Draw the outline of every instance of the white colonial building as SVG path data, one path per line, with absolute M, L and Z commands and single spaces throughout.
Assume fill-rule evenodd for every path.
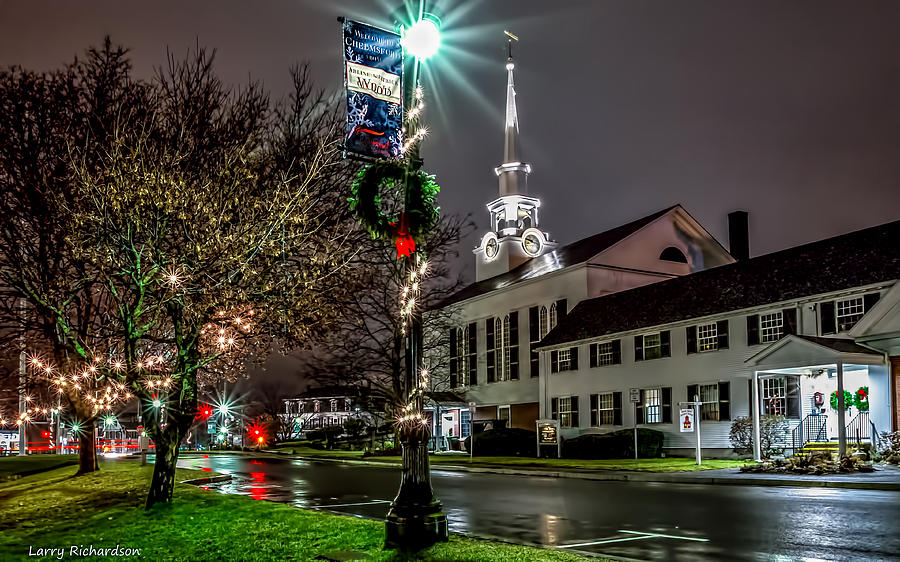
M 639 426 L 661 430 L 665 435 L 664 448 L 689 455 L 694 445 L 694 434 L 680 432 L 679 404 L 700 397 L 702 447 L 718 454 L 730 449 L 729 430 L 733 418 L 754 413 L 786 415 L 791 425 L 783 445 L 794 450 L 809 442 L 845 438 L 848 443 L 900 427 L 900 282 L 900 221 L 781 251 L 623 292 L 586 300 L 574 308 L 563 322 L 540 343 L 540 391 L 542 417 L 558 419 L 565 437 Z M 837 399 L 843 390 L 866 399 L 841 411 L 832 405 L 832 393 Z M 636 389 L 636 402 L 630 400 L 632 389 Z
M 565 246 L 558 246 L 539 223 L 540 200 L 528 195 L 527 179 L 532 167 L 520 160 L 518 152 L 518 126 L 513 79 L 514 64 L 510 57 L 506 65 L 508 76 L 504 160 L 495 170 L 499 183 L 499 197 L 487 205 L 491 218 L 491 231 L 485 234 L 475 252 L 477 281 L 439 304 L 450 311 L 459 323 L 450 333 L 450 377 L 435 377 L 435 380 L 449 380 L 449 390 L 465 400 L 442 404 L 441 413 L 451 421 L 435 429 L 438 434 L 468 435 L 469 427 L 458 427 L 468 422 L 467 403 L 476 403 L 475 420 L 506 419 L 510 426 L 534 430 L 540 409 L 538 342 L 565 317 L 569 309 L 583 300 L 665 280 L 733 262 L 734 258 L 678 204 L 618 227 Z

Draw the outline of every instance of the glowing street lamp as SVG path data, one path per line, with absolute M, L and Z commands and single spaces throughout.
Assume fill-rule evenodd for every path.
M 426 60 L 437 53 L 441 44 L 440 25 L 440 20 L 432 14 L 426 13 L 406 30 L 401 42 L 406 51 L 420 61 Z

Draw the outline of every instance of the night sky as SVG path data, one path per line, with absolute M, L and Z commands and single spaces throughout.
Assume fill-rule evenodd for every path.
M 516 75 L 522 154 L 533 166 L 529 191 L 542 199 L 541 226 L 559 242 L 568 243 L 679 202 L 727 246 L 726 213 L 739 208 L 750 212 L 751 254 L 756 255 L 900 218 L 900 2 L 768 1 L 509 0 L 439 1 L 446 47 L 430 65 L 426 78 L 426 117 L 432 133 L 423 145 L 426 167 L 438 176 L 444 212 L 471 214 L 483 235 L 489 222 L 484 205 L 498 195 L 493 168 L 501 162 L 506 73 L 504 28 L 518 34 Z M 339 14 L 388 27 L 395 2 L 215 0 L 84 1 L 0 0 L 0 66 L 16 64 L 35 69 L 54 69 L 106 35 L 130 48 L 138 76 L 148 76 L 165 61 L 167 47 L 180 56 L 197 43 L 217 50 L 217 70 L 226 81 L 238 85 L 250 78 L 261 80 L 277 96 L 289 86 L 289 65 L 308 60 L 321 87 L 337 91 L 342 83 Z M 475 234 L 462 245 L 461 258 L 471 274 Z

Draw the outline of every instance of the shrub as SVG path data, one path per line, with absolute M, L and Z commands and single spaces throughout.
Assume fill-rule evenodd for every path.
M 388 443 L 386 447 L 381 449 L 367 450 L 362 457 L 383 456 L 402 456 L 402 451 L 401 447 L 395 447 Z
M 895 464 L 900 464 L 900 431 L 896 431 L 894 432 L 884 432 L 880 434 L 879 452 L 881 457 L 888 462 Z
M 536 457 L 536 432 L 523 429 L 510 428 L 490 430 L 475 434 L 475 443 L 474 456 L 513 456 Z M 471 435 L 465 439 L 466 450 L 470 450 Z
M 769 458 L 774 454 L 778 454 L 783 451 L 775 446 L 782 440 L 789 424 L 783 416 L 771 415 L 762 415 L 760 423 L 760 431 L 761 453 L 764 458 Z M 753 451 L 753 417 L 737 417 L 732 423 L 729 436 L 732 446 L 738 455 L 751 455 Z
M 604 434 L 588 434 L 564 441 L 563 446 L 563 458 L 597 459 L 634 458 L 634 429 L 626 429 Z M 642 458 L 656 458 L 661 457 L 664 435 L 661 431 L 644 428 L 638 428 L 638 455 Z

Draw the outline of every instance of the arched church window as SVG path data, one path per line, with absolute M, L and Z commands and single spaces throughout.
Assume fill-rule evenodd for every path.
M 546 336 L 549 331 L 548 316 L 548 311 L 546 306 L 541 306 L 539 314 L 539 336 L 541 340 Z
M 468 373 L 468 368 L 466 364 L 467 358 L 467 354 L 466 350 L 468 337 L 467 338 L 468 331 L 468 327 L 465 330 L 457 328 L 457 350 L 459 381 L 460 386 L 464 385 L 463 378 Z
M 503 345 L 502 349 L 503 361 L 501 380 L 510 380 L 511 349 L 510 342 L 510 320 L 509 315 L 505 315 L 503 322 Z
M 551 330 L 556 327 L 557 323 L 557 308 L 556 303 L 552 303 L 550 307 L 549 316 L 549 329 Z
M 659 257 L 660 260 L 687 264 L 688 262 L 687 258 L 681 250 L 675 247 L 670 246 L 663 250 Z
M 496 317 L 494 326 L 495 348 L 497 351 L 497 363 L 496 368 L 497 376 L 497 380 L 504 380 L 503 373 L 505 372 L 504 365 L 505 356 L 503 344 L 503 319 Z

